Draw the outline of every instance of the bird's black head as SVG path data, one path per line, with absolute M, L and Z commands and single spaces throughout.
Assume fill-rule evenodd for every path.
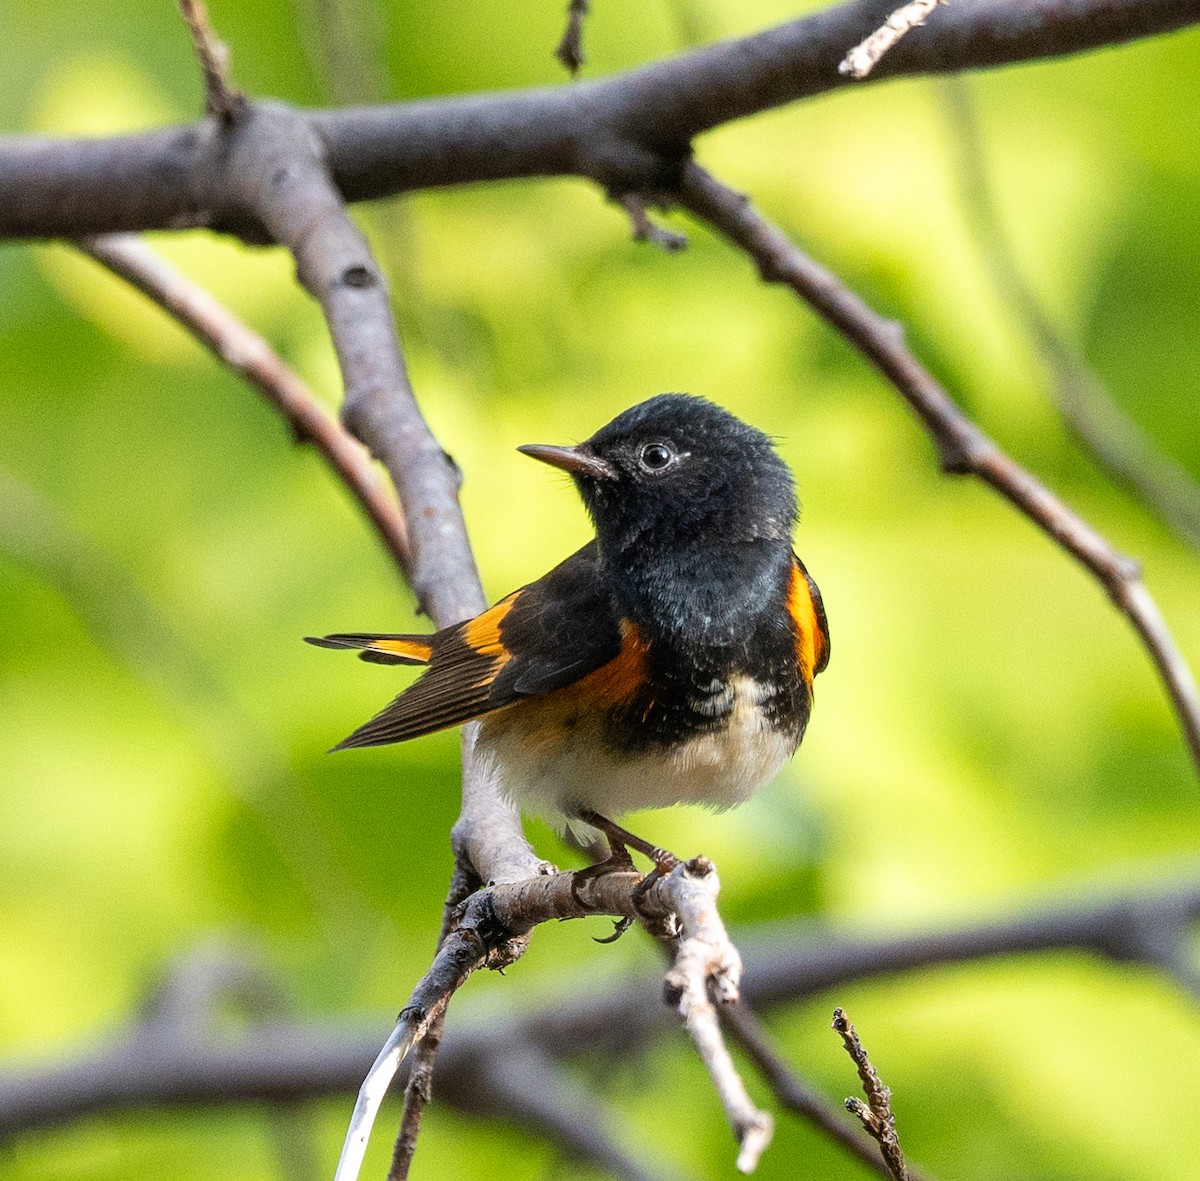
M 570 472 L 593 519 L 602 551 L 627 553 L 630 547 L 650 546 L 656 552 L 763 541 L 789 544 L 798 509 L 791 474 L 767 436 L 706 399 L 682 394 L 662 394 L 630 408 L 576 447 L 527 446 L 520 450 Z

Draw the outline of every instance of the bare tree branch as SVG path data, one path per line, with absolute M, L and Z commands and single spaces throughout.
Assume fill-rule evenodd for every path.
M 881 1080 L 853 1026 L 842 1008 L 835 1008 L 831 1027 L 842 1037 L 845 1048 L 855 1064 L 867 1098 L 867 1104 L 856 1098 L 848 1098 L 845 1102 L 846 1109 L 857 1117 L 866 1131 L 877 1141 L 884 1160 L 895 1181 L 909 1181 L 909 1174 L 896 1129 L 895 1119 L 891 1106 L 891 1091 Z
M 399 506 L 366 452 L 325 409 L 302 380 L 259 335 L 250 329 L 201 287 L 186 278 L 140 240 L 130 236 L 110 236 L 79 240 L 76 247 L 148 296 L 234 371 L 243 377 L 282 412 L 297 437 L 312 444 L 361 505 L 402 574 L 409 571 L 411 559 L 405 522 Z
M 675 181 L 696 135 L 732 120 L 848 84 L 836 68 L 847 49 L 879 25 L 894 6 L 894 0 L 853 0 L 754 35 L 721 43 L 608 78 L 560 87 L 293 115 L 310 132 L 344 200 L 355 201 L 433 187 L 531 176 L 576 175 L 590 177 L 612 192 L 651 192 Z M 203 225 L 235 232 L 254 242 L 261 230 L 250 210 L 226 203 L 228 156 L 210 123 L 100 139 L 11 138 L 0 142 L 0 238 L 50 237 Z M 1200 19 L 1200 0 L 1030 0 L 1017 6 L 1006 0 L 957 0 L 918 36 L 906 38 L 887 56 L 870 78 L 959 71 L 1066 54 L 1178 29 Z
M 1049 376 L 1051 391 L 1059 413 L 1080 444 L 1087 449 L 1106 473 L 1193 548 L 1200 550 L 1200 488 L 1180 462 L 1161 451 L 1110 394 L 1079 350 L 1065 339 L 1019 267 L 1011 242 L 1005 234 L 989 181 L 972 97 L 965 79 L 947 77 L 940 85 L 956 147 L 965 208 L 997 289 L 1040 354 Z
M 666 996 L 677 1007 L 715 1084 L 740 1145 L 739 1167 L 749 1172 L 770 1139 L 770 1120 L 754 1108 L 726 1051 L 709 993 L 722 1005 L 738 1000 L 743 964 L 715 909 L 719 882 L 712 863 L 698 857 L 647 883 L 637 872 L 614 872 L 581 880 L 575 874 L 557 873 L 491 886 L 471 894 L 440 946 L 429 970 L 419 982 L 362 1085 L 334 1181 L 354 1181 L 360 1169 L 370 1132 L 388 1087 L 407 1056 L 470 975 L 480 967 L 505 968 L 521 956 L 533 929 L 542 922 L 602 914 L 676 924 L 679 936 L 673 964 L 666 977 Z
M 205 107 L 208 114 L 226 123 L 231 122 L 244 110 L 246 101 L 244 94 L 230 83 L 228 75 L 228 48 L 216 36 L 209 21 L 205 0 L 179 0 L 179 6 L 191 37 L 202 70 L 205 87 Z
M 200 1104 L 234 1104 L 257 1100 L 287 1101 L 353 1093 L 379 1045 L 376 1028 L 263 1019 L 252 1024 L 233 1042 L 211 1037 L 138 1038 L 125 1033 L 91 1051 L 76 1050 L 60 1061 L 44 1065 L 10 1061 L 0 1068 L 0 1139 L 105 1112 Z M 842 937 L 802 926 L 773 924 L 740 932 L 738 942 L 745 950 L 744 998 L 753 1008 L 770 1010 L 847 985 L 931 967 L 1060 950 L 1085 950 L 1117 963 L 1139 963 L 1164 971 L 1199 998 L 1195 983 L 1175 976 L 1172 961 L 1192 961 L 1191 933 L 1200 913 L 1200 878 L 1179 884 L 1180 870 L 1173 866 L 1160 885 L 1106 897 L 1054 901 L 1010 917 L 886 938 Z M 667 1008 L 654 1002 L 661 991 L 662 976 L 648 973 L 604 990 L 536 1006 L 532 1012 L 461 1025 L 447 1034 L 439 1060 L 436 1094 L 452 1105 L 467 1105 L 480 1059 L 502 1059 L 508 1049 L 521 1046 L 556 1057 L 630 1054 L 675 1025 Z M 724 1006 L 721 1015 L 758 1062 L 742 1033 L 743 1006 Z M 790 1103 L 780 1090 L 780 1101 L 825 1128 L 802 1103 Z M 193 1021 L 158 1026 L 161 1031 L 195 1029 Z M 779 1090 L 768 1069 L 763 1075 Z
M 1136 629 L 1157 668 L 1170 697 L 1196 769 L 1200 774 L 1200 695 L 1192 673 L 1148 591 L 1141 582 L 1139 568 L 1133 560 L 1117 553 L 1108 542 L 973 424 L 905 346 L 901 327 L 879 316 L 835 276 L 799 250 L 785 234 L 753 209 L 749 201 L 693 164 L 686 168 L 680 192 L 680 203 L 751 257 L 765 281 L 786 285 L 830 323 L 890 381 L 920 417 L 937 448 L 943 470 L 949 474 L 973 474 L 989 484 L 1091 572 Z

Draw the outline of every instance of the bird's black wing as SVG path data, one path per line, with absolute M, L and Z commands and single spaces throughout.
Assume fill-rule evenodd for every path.
M 428 663 L 426 672 L 386 708 L 343 741 L 335 749 L 389 744 L 462 723 L 527 697 L 564 688 L 615 659 L 622 650 L 621 624 L 601 577 L 597 549 L 593 541 L 541 578 L 508 596 L 483 614 L 430 636 L 343 634 L 312 640 L 321 646 L 362 649 L 362 658 L 385 663 Z

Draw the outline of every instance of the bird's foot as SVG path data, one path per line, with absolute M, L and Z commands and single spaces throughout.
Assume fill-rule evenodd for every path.
M 653 845 L 595 812 L 583 811 L 578 814 L 580 819 L 603 833 L 608 842 L 610 850 L 609 857 L 604 861 L 575 873 L 571 889 L 579 901 L 578 888 L 584 881 L 610 872 L 627 871 L 635 868 L 628 848 L 637 850 L 653 862 L 653 868 L 634 888 L 631 899 L 635 910 L 640 912 L 643 899 L 656 881 L 670 873 L 681 860 L 668 850 Z M 615 923 L 613 934 L 595 941 L 604 944 L 615 942 L 636 920 L 632 917 L 624 917 Z

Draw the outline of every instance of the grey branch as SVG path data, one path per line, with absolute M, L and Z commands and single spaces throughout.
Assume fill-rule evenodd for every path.
M 407 573 L 412 562 L 404 518 L 396 498 L 386 486 L 364 448 L 325 409 L 303 381 L 256 331 L 251 330 L 210 294 L 176 270 L 138 238 L 122 235 L 82 239 L 75 243 L 79 249 L 142 292 L 178 322 L 228 367 L 244 378 L 282 413 L 297 437 L 312 444 L 358 501 L 402 573 Z
M 412 1049 L 421 1040 L 471 974 L 482 967 L 507 968 L 523 953 L 533 928 L 544 922 L 599 914 L 676 925 L 679 935 L 674 961 L 666 977 L 667 994 L 678 1008 L 716 1087 L 739 1143 L 738 1167 L 751 1172 L 770 1138 L 771 1120 L 753 1106 L 725 1048 L 710 993 L 719 1004 L 735 1003 L 740 994 L 742 963 L 716 911 L 719 882 L 713 865 L 704 858 L 681 864 L 634 895 L 643 878 L 635 872 L 613 872 L 581 881 L 572 873 L 545 874 L 522 881 L 495 884 L 470 895 L 440 944 L 431 966 L 414 989 L 391 1034 L 363 1081 L 334 1181 L 356 1181 L 372 1127 L 389 1086 Z
M 1115 551 L 1108 541 L 1005 453 L 968 418 L 905 345 L 902 327 L 881 317 L 834 275 L 803 253 L 780 229 L 757 212 L 746 197 L 726 187 L 695 164 L 686 166 L 680 190 L 680 203 L 752 258 L 765 282 L 785 284 L 824 318 L 891 382 L 920 418 L 937 449 L 945 473 L 976 475 L 1011 503 L 1091 572 L 1137 631 L 1168 692 L 1196 770 L 1200 775 L 1200 695 L 1193 675 L 1152 597 L 1141 581 L 1137 563 Z
M 1191 929 L 1200 916 L 1200 876 L 1180 885 L 1178 867 L 1173 867 L 1163 884 L 1114 896 L 1054 901 L 1017 914 L 965 925 L 884 938 L 849 938 L 789 923 L 740 932 L 746 967 L 742 992 L 753 1008 L 770 1010 L 849 984 L 910 971 L 1001 956 L 1038 955 L 1051 950 L 1083 950 L 1115 963 L 1139 963 L 1161 970 L 1200 1000 L 1194 971 L 1178 971 L 1192 962 Z M 162 1042 L 123 1035 L 91 1051 L 76 1051 L 59 1062 L 39 1066 L 10 1062 L 0 1069 L 0 1138 L 39 1128 L 54 1127 L 98 1113 L 199 1104 L 235 1104 L 254 1100 L 295 1101 L 354 1092 L 375 1052 L 379 1033 L 363 1025 L 259 1020 L 232 1044 L 210 1037 Z M 600 992 L 538 1007 L 535 1012 L 460 1027 L 447 1033 L 439 1063 L 436 1093 L 450 1103 L 464 1102 L 480 1057 L 503 1056 L 508 1047 L 525 1046 L 558 1058 L 589 1054 L 620 1055 L 634 1052 L 675 1024 L 668 1010 L 658 1002 L 662 976 L 647 973 Z
M 940 84 L 956 149 L 965 209 L 997 289 L 1042 357 L 1058 412 L 1079 443 L 1088 450 L 1103 470 L 1194 549 L 1200 550 L 1200 488 L 1182 464 L 1162 451 L 1118 404 L 1076 346 L 1066 340 L 1018 264 L 1011 242 L 1005 233 L 988 176 L 972 96 L 966 79 L 948 77 Z
M 294 114 L 309 132 L 345 201 L 356 201 L 433 187 L 534 176 L 574 175 L 589 177 L 611 192 L 651 192 L 671 185 L 698 134 L 734 120 L 848 84 L 836 67 L 848 48 L 875 29 L 894 7 L 893 0 L 853 0 L 748 37 L 726 41 L 611 77 L 561 88 L 523 90 L 345 110 Z M 236 232 L 253 241 L 259 224 L 250 209 L 223 202 L 224 145 L 210 122 L 102 139 L 10 138 L 0 143 L 0 238 L 52 237 L 202 225 Z M 907 37 L 881 62 L 870 78 L 962 71 L 1069 54 L 1177 29 L 1200 20 L 1200 0 L 1034 0 L 1018 5 L 1005 0 L 957 0 L 917 36 Z

